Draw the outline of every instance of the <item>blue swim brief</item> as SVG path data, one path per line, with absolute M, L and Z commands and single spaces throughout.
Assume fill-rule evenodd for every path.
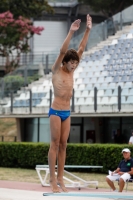
M 60 117 L 61 119 L 61 121 L 63 121 L 67 119 L 70 115 L 70 110 L 55 110 L 51 108 L 50 107 L 49 114 L 49 118 L 51 114 L 52 115 L 55 115 Z

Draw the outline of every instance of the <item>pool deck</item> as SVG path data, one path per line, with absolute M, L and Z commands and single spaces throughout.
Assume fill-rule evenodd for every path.
M 87 200 L 85 199 L 89 198 L 89 200 L 112 200 L 117 199 L 121 200 L 126 199 L 128 200 L 133 199 L 133 192 L 127 192 L 123 191 L 122 193 L 116 192 L 110 192 L 110 189 L 98 188 L 100 189 L 90 188 L 81 188 L 81 190 L 78 190 L 78 188 L 68 188 L 68 193 L 60 192 L 62 193 L 52 193 L 50 187 L 42 187 L 41 184 L 33 183 L 22 182 L 10 181 L 0 180 L 0 200 L 42 200 L 46 199 L 53 200 L 62 200 L 62 196 L 63 198 L 63 200 L 69 200 L 71 199 L 76 200 L 80 199 L 81 200 Z

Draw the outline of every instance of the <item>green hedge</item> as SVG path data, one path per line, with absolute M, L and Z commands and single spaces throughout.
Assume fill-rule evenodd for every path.
M 84 171 L 94 171 L 106 173 L 108 172 L 108 169 L 113 170 L 115 169 L 122 158 L 123 158 L 121 152 L 124 147 L 130 148 L 131 152 L 133 152 L 133 145 L 131 146 L 130 146 L 126 144 L 119 145 L 113 144 L 68 144 L 67 149 L 66 160 L 66 164 L 69 165 L 102 165 L 104 169 L 84 169 Z M 11 167 L 30 168 L 34 168 L 38 164 L 48 164 L 48 154 L 49 144 L 43 143 L 6 143 L 1 142 L 0 145 L 0 167 Z M 82 171 L 79 168 L 78 171 Z

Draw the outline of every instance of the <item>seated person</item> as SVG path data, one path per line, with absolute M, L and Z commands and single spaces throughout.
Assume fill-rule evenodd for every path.
M 131 178 L 133 178 L 132 175 L 133 177 L 133 160 L 130 156 L 131 153 L 129 149 L 128 148 L 124 148 L 122 151 L 123 156 L 124 158 L 119 164 L 117 169 L 113 172 L 112 173 L 112 174 L 107 176 L 106 179 L 106 180 L 108 184 L 112 189 L 113 191 L 117 191 L 114 185 L 113 181 L 119 180 L 119 192 L 122 192 L 126 181 L 130 179 Z

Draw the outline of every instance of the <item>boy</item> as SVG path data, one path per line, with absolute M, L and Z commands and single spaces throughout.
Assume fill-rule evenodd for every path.
M 62 47 L 61 47 L 59 55 L 54 64 L 52 68 L 52 80 L 54 91 L 54 99 L 51 108 L 49 112 L 50 121 L 51 139 L 50 148 L 48 154 L 48 159 L 50 171 L 50 184 L 53 192 L 60 192 L 59 189 L 58 185 L 61 187 L 64 192 L 67 192 L 67 188 L 66 190 L 63 180 L 63 174 L 65 161 L 66 153 L 67 140 L 69 135 L 70 129 L 70 100 L 72 96 L 73 86 L 73 78 L 74 72 L 78 65 L 83 52 L 87 43 L 90 31 L 92 26 L 92 22 L 91 18 L 88 14 L 87 16 L 86 25 L 86 29 L 83 37 L 81 41 L 79 46 L 78 51 L 77 51 L 73 49 L 68 50 L 68 47 L 71 39 L 75 31 L 79 29 L 81 21 L 80 19 L 74 21 L 71 25 L 70 29 L 66 38 L 63 43 Z M 56 156 L 58 163 L 57 161 L 58 166 L 57 171 L 57 181 L 55 178 L 55 172 Z

